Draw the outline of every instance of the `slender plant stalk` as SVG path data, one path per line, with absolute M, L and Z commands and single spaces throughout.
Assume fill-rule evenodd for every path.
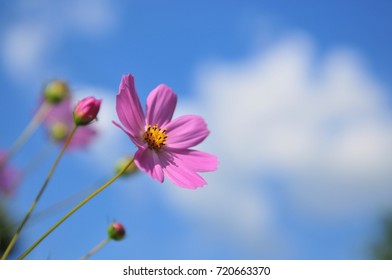
M 71 195 L 60 201 L 58 201 L 54 203 L 46 208 L 40 211 L 37 211 L 32 214 L 29 219 L 29 222 L 25 227 L 36 224 L 53 214 L 54 214 L 59 211 L 79 200 L 92 191 L 96 188 L 95 186 L 91 185 L 82 189 L 78 192 Z M 19 222 L 15 223 L 7 228 L 16 228 L 19 224 Z M 100 180 L 99 182 L 103 181 L 104 180 Z
M 18 260 L 24 259 L 34 248 L 38 245 L 52 232 L 60 225 L 66 220 L 74 213 L 83 206 L 94 197 L 104 190 L 121 176 L 133 162 L 133 157 L 128 164 L 124 166 L 124 168 L 114 176 L 106 183 L 92 193 L 65 215 L 48 230 L 32 245 L 20 256 L 19 255 Z
M 41 123 L 48 113 L 51 106 L 48 102 L 44 101 L 39 108 L 29 123 L 25 128 L 11 147 L 7 152 L 5 156 L 1 162 L 0 163 L 0 170 L 4 164 L 13 156 L 18 149 L 20 149 Z
M 21 171 L 23 172 L 18 173 L 18 176 L 11 181 L 11 185 L 8 190 L 13 190 L 19 185 L 20 185 L 23 180 L 28 174 L 29 173 L 36 168 L 39 163 L 39 161 L 42 161 L 43 156 L 43 152 L 45 152 L 45 156 L 48 152 L 48 148 L 50 148 L 50 146 L 46 144 L 43 150 L 41 147 L 41 151 L 31 159 L 27 166 Z M 9 226 L 9 228 L 16 228 L 15 224 L 19 226 L 19 222 L 16 222 Z M 1 166 L 0 169 L 1 171 Z
M 45 143 L 33 157 L 27 163 L 23 169 L 20 175 L 20 179 L 23 179 L 34 172 L 38 166 L 39 167 L 48 157 L 50 152 L 53 145 L 52 146 L 50 142 L 49 143 Z
M 96 189 L 96 185 L 100 185 L 102 182 L 106 182 L 109 176 L 105 176 L 90 185 L 83 188 L 79 191 L 61 200 L 56 202 L 42 210 L 36 211 L 31 215 L 29 219 L 29 223 L 25 225 L 25 228 L 31 225 L 34 225 L 38 223 L 53 214 L 61 210 L 79 200 L 83 197 L 88 194 L 95 189 Z M 6 230 L 11 230 L 19 225 L 20 221 L 17 221 L 11 225 L 6 228 Z
M 70 205 L 74 204 L 95 189 L 97 184 L 93 185 L 90 185 L 85 187 L 76 193 L 75 193 L 64 199 L 55 203 L 40 211 L 36 212 L 31 216 L 29 224 L 39 222 L 49 216 L 65 208 Z M 101 185 L 101 183 L 106 181 L 108 177 L 107 175 L 104 179 L 97 180 Z
M 112 238 L 108 237 L 107 238 L 103 240 L 97 245 L 87 253 L 87 254 L 80 258 L 82 260 L 87 260 L 89 258 L 94 254 L 108 243 L 111 239 Z
M 66 149 L 70 143 L 78 127 L 76 124 L 67 139 L 61 151 L 57 157 L 48 174 L 45 181 L 32 204 L 30 208 L 19 226 L 14 235 L 10 243 L 7 248 L 2 257 L 2 260 L 6 259 L 8 255 L 13 247 L 16 241 L 19 236 L 21 231 L 31 215 L 39 200 L 46 188 L 59 162 Z
M 15 189 L 17 185 L 21 184 L 22 180 L 38 166 L 48 154 L 50 146 L 51 145 L 45 145 L 29 162 L 21 173 L 19 173 L 17 178 L 13 180 L 12 185 L 10 188 L 11 190 Z

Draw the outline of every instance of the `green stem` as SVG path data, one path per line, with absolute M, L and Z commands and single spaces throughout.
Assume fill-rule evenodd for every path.
M 3 166 L 15 153 L 27 140 L 37 128 L 46 116 L 48 113 L 51 106 L 48 102 L 44 101 L 41 105 L 36 113 L 29 123 L 8 151 L 3 159 L 0 163 L 0 170 Z
M 40 211 L 37 211 L 32 214 L 29 219 L 29 223 L 24 227 L 27 227 L 31 225 L 34 225 L 49 216 L 63 209 L 71 204 L 74 204 L 74 202 L 78 201 L 84 197 L 96 188 L 94 184 L 89 186 L 85 187 L 76 193 L 73 194 L 60 201 L 58 201 L 54 203 L 46 208 Z M 19 225 L 19 221 L 15 223 L 7 228 L 16 228 L 17 225 Z M 99 182 L 103 182 L 103 179 L 100 179 Z
M 12 190 L 13 190 L 18 186 L 16 185 L 20 185 L 24 178 L 32 172 L 43 160 L 48 154 L 50 146 L 50 145 L 45 144 L 43 148 L 41 148 L 39 152 L 31 159 L 22 172 L 19 173 L 18 178 L 14 179 L 10 188 Z
M 82 260 L 86 260 L 107 244 L 111 239 L 112 238 L 108 237 L 102 241 L 87 253 L 87 254 L 80 258 Z
M 30 221 L 29 224 L 35 223 L 39 222 L 45 218 L 63 209 L 71 204 L 74 204 L 74 202 L 78 201 L 84 197 L 96 188 L 96 183 L 95 185 L 91 185 L 86 187 L 82 189 L 78 192 L 73 194 L 66 198 L 53 204 L 42 210 L 37 212 L 30 217 Z M 100 178 L 99 182 L 105 181 L 101 179 Z
M 126 170 L 133 162 L 133 157 L 128 164 L 124 166 L 124 168 L 106 183 L 92 193 L 65 215 L 48 230 L 32 245 L 20 256 L 19 256 L 18 260 L 24 259 L 37 245 L 41 242 L 52 232 L 67 219 L 74 213 L 83 206 L 90 200 L 101 192 L 105 189 L 121 176 Z
M 13 247 L 16 241 L 19 236 L 21 231 L 31 215 L 39 200 L 46 188 L 59 162 L 66 149 L 70 143 L 78 127 L 76 124 L 68 137 L 61 151 L 57 157 L 48 174 L 45 181 L 37 195 L 30 208 L 19 226 L 14 235 L 10 243 L 7 248 L 2 257 L 2 260 L 5 260 Z
M 40 164 L 46 160 L 52 147 L 53 146 L 49 144 L 51 143 L 45 143 L 33 157 L 33 158 L 29 160 L 21 172 L 19 181 L 24 178 L 33 173 L 33 172 Z

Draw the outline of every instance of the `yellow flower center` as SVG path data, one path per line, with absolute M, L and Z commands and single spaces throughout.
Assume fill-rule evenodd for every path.
M 166 129 L 162 129 L 158 127 L 158 124 L 157 124 L 153 126 L 149 125 L 148 126 L 143 138 L 144 142 L 148 145 L 150 149 L 159 150 L 162 146 L 166 144 L 167 135 L 166 134 Z

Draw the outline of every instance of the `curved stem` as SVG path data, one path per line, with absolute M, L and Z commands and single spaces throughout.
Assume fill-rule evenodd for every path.
M 48 230 L 32 245 L 17 259 L 19 260 L 23 259 L 41 242 L 52 232 L 59 226 L 74 213 L 83 206 L 94 197 L 104 190 L 105 189 L 121 176 L 126 170 L 133 162 L 133 157 L 128 164 L 124 166 L 124 168 L 106 183 L 92 193 L 86 198 L 65 215 Z
M 107 181 L 108 175 L 106 175 L 99 179 L 98 179 L 93 183 L 81 189 L 77 192 L 59 201 L 55 202 L 47 207 L 39 211 L 35 211 L 29 218 L 29 223 L 25 227 L 25 228 L 32 225 L 35 225 L 40 222 L 46 218 L 72 204 L 74 204 L 95 189 L 97 185 L 101 185 L 102 183 Z M 16 221 L 4 229 L 6 229 L 11 231 L 18 226 L 21 221 Z
M 21 231 L 31 215 L 39 200 L 46 188 L 59 162 L 66 149 L 71 141 L 73 136 L 77 130 L 78 126 L 75 125 L 73 129 L 67 139 L 61 151 L 57 157 L 45 180 L 45 181 L 28 211 L 25 216 L 15 233 L 10 243 L 7 248 L 2 257 L 2 260 L 6 259 L 8 255 L 13 247 L 16 241 L 19 236 Z
M 48 158 L 50 150 L 52 147 L 51 143 L 45 143 L 33 157 L 27 163 L 23 169 L 20 175 L 20 181 L 29 175 L 33 173 L 34 170 Z
M 38 110 L 33 117 L 30 122 L 25 128 L 8 151 L 3 159 L 0 163 L 0 170 L 2 167 L 15 153 L 27 140 L 37 128 L 46 116 L 48 113 L 51 106 L 48 102 L 44 101 L 41 105 Z
M 50 145 L 45 145 L 28 163 L 24 168 L 18 175 L 18 178 L 14 179 L 13 184 L 12 182 L 12 187 L 10 187 L 11 190 L 15 189 L 18 185 L 20 185 L 23 180 L 39 165 L 48 154 L 50 147 Z
M 90 185 L 71 195 L 60 201 L 56 202 L 44 209 L 40 211 L 36 212 L 30 218 L 29 226 L 31 224 L 33 224 L 39 222 L 49 216 L 63 209 L 71 204 L 74 204 L 95 189 L 97 184 L 93 185 Z M 108 176 L 107 177 L 106 175 L 105 180 L 101 179 L 96 181 L 98 182 L 104 182 L 106 181 Z
M 107 244 L 111 239 L 112 238 L 108 237 L 102 241 L 87 253 L 87 254 L 80 258 L 82 260 L 86 260 Z

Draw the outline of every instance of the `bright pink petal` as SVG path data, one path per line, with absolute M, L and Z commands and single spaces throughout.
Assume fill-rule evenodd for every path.
M 182 149 L 186 149 L 194 146 L 202 142 L 208 135 L 209 131 L 205 122 L 201 117 L 192 115 L 187 115 L 177 118 L 171 122 L 166 126 L 167 132 L 166 130 L 167 138 L 166 144 L 168 148 Z
M 166 149 L 171 153 L 175 159 L 174 161 L 177 165 L 186 167 L 186 169 L 198 172 L 208 172 L 217 170 L 217 166 L 219 163 L 216 156 L 201 151 L 195 150 L 172 150 Z
M 161 84 L 152 91 L 149 95 L 147 99 L 146 108 L 146 120 L 147 124 L 154 126 L 154 125 L 158 124 L 159 127 L 164 127 L 171 121 L 176 105 L 177 101 L 177 97 L 171 88 L 170 88 L 165 85 Z
M 199 175 L 194 171 L 189 169 L 184 165 L 182 163 L 175 155 L 169 152 L 162 152 L 160 155 L 161 160 L 164 174 L 175 184 L 181 187 L 191 189 L 195 189 L 203 186 L 207 184 L 205 180 Z
M 163 182 L 164 178 L 161 163 L 161 161 L 158 155 L 155 151 L 148 148 L 144 149 L 140 149 L 135 153 L 134 160 L 138 168 L 145 172 L 154 179 L 160 182 Z
M 144 114 L 136 91 L 134 81 L 134 76 L 130 75 L 123 76 L 119 88 L 119 93 L 116 97 L 116 109 L 119 119 L 126 129 L 135 137 L 140 137 L 144 130 L 145 124 Z

